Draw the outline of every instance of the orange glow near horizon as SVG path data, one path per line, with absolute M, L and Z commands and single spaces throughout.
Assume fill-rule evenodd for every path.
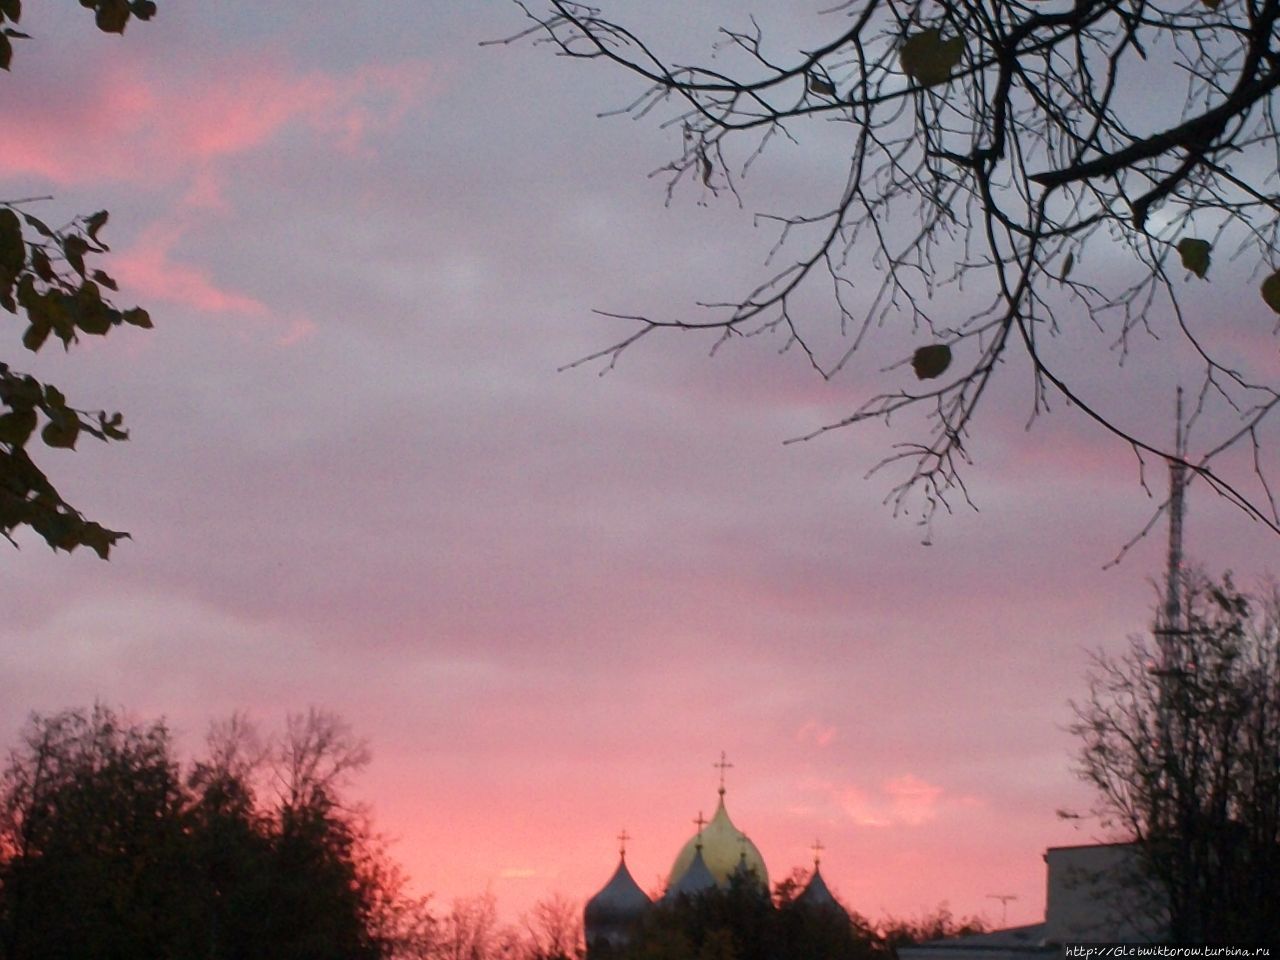
M 815 836 L 823 843 L 822 870 L 829 885 L 848 907 L 873 921 L 924 916 L 944 907 L 958 916 L 979 915 L 994 924 L 1001 918 L 987 894 L 1016 895 L 1008 908 L 1008 924 L 1036 922 L 1044 915 L 1044 869 L 1041 855 L 1046 847 L 1081 842 L 1080 833 L 1057 825 L 1037 836 L 991 834 L 992 810 L 976 797 L 949 797 L 943 789 L 909 773 L 886 781 L 865 793 L 879 799 L 883 819 L 870 819 L 844 795 L 832 797 L 799 780 L 791 785 L 797 805 L 766 808 L 768 796 L 788 790 L 781 782 L 753 788 L 745 773 L 731 779 L 725 800 L 734 823 L 759 846 L 775 884 L 797 868 L 811 870 Z M 559 894 L 581 905 L 604 884 L 617 866 L 617 833 L 624 827 L 629 835 L 627 863 L 637 882 L 652 895 L 660 894 L 676 854 L 694 832 L 681 808 L 700 804 L 704 812 L 715 807 L 714 776 L 706 776 L 701 801 L 687 783 L 672 783 L 666 791 L 656 779 L 634 793 L 626 785 L 606 786 L 585 772 L 555 785 L 528 784 L 498 789 L 458 786 L 460 810 L 417 816 L 404 810 L 419 804 L 374 802 L 381 827 L 396 840 L 391 852 L 403 861 L 418 891 L 433 894 L 437 909 L 447 909 L 453 898 L 492 893 L 502 916 L 513 921 L 539 901 Z M 448 789 L 442 784 L 430 792 L 443 799 Z

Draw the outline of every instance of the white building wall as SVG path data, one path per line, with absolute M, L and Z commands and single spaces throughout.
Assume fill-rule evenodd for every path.
M 1131 843 L 1050 848 L 1045 855 L 1047 866 L 1047 891 L 1045 939 L 1053 944 L 1084 941 L 1105 942 L 1152 942 L 1160 939 L 1167 928 L 1167 918 L 1158 887 L 1142 875 L 1136 846 Z

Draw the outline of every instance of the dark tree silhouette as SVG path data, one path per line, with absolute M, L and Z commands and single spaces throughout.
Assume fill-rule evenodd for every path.
M 525 947 L 524 954 L 525 960 L 580 960 L 585 953 L 582 905 L 558 894 L 537 902 L 520 920 L 523 928 Z
M 0 780 L 0 950 L 5 959 L 160 956 L 192 919 L 191 903 L 177 893 L 191 866 L 183 835 L 182 810 L 186 798 L 164 724 L 136 725 L 125 724 L 113 713 L 98 706 L 91 714 L 72 712 L 33 721 Z
M 74 218 L 64 226 L 52 227 L 31 212 L 38 198 L 0 200 L 0 308 L 28 321 L 20 341 L 28 351 L 38 352 L 53 335 L 66 349 L 82 335 L 101 336 L 120 324 L 151 328 L 150 316 L 143 308 L 117 309 L 103 292 L 117 290 L 115 279 L 86 260 L 109 249 L 99 235 L 109 219 L 107 210 Z M 38 426 L 41 442 L 51 448 L 73 448 L 83 435 L 110 442 L 128 439 L 120 413 L 92 412 L 73 407 L 59 388 L 12 369 L 0 361 L 0 534 L 12 543 L 14 530 L 29 526 L 53 548 L 70 551 L 84 545 L 106 560 L 113 545 L 128 535 L 87 519 L 65 499 L 29 454 L 28 445 Z M 96 26 L 104 32 L 122 34 L 131 18 L 147 21 L 157 12 L 153 0 L 81 0 L 81 5 L 94 11 Z M 22 13 L 21 0 L 0 0 L 0 69 L 9 70 L 14 50 L 13 41 L 27 38 L 16 28 Z
M 945 903 L 930 913 L 914 917 L 887 917 L 877 925 L 877 932 L 884 950 L 896 958 L 898 948 L 940 939 L 960 937 L 987 932 L 988 926 L 981 918 L 972 916 L 956 918 Z
M 676 139 L 675 156 L 662 170 L 671 198 L 678 188 L 738 199 L 747 171 L 786 141 L 819 140 L 836 173 L 827 181 L 814 177 L 812 210 L 757 215 L 779 230 L 768 271 L 758 285 L 694 317 L 608 314 L 634 323 L 630 333 L 581 361 L 613 365 L 628 347 L 662 329 L 703 330 L 722 340 L 774 331 L 806 353 L 816 371 L 829 379 L 878 341 L 895 380 L 857 405 L 845 418 L 810 435 L 869 420 L 890 421 L 905 435 L 875 468 L 898 471 L 888 498 L 896 510 L 920 510 L 926 520 L 956 496 L 969 499 L 962 479 L 971 427 L 1005 361 L 1031 384 L 1031 417 L 1064 401 L 1131 446 L 1139 461 L 1178 456 L 1132 417 L 1132 395 L 1109 398 L 1097 365 L 1158 344 L 1166 370 L 1191 362 L 1199 368 L 1198 412 L 1205 434 L 1187 467 L 1251 517 L 1280 533 L 1280 515 L 1267 483 L 1276 458 L 1262 431 L 1280 402 L 1268 345 L 1265 359 L 1215 338 L 1216 318 L 1195 317 L 1183 308 L 1187 285 L 1232 268 L 1230 284 L 1249 288 L 1260 339 L 1270 335 L 1280 303 L 1275 92 L 1280 85 L 1280 0 L 1014 0 L 1002 1 L 848 0 L 827 11 L 811 43 L 797 53 L 779 50 L 757 23 L 722 27 L 713 55 L 700 64 L 673 62 L 658 46 L 598 9 L 572 0 L 515 0 L 533 24 L 516 37 L 548 44 L 561 56 L 602 62 L 635 75 L 644 88 L 620 113 L 658 120 Z M 1227 452 L 1239 447 L 1248 466 L 1231 466 Z M 832 122 L 848 132 L 832 139 Z
M 1098 790 L 1097 815 L 1124 838 L 1138 842 L 1144 871 L 1153 883 L 1153 916 L 1168 915 L 1172 939 L 1178 942 L 1280 943 L 1280 921 L 1274 907 L 1280 900 L 1280 593 L 1252 597 L 1238 591 L 1228 578 L 1219 583 L 1195 580 L 1182 605 L 1186 619 L 1182 628 L 1162 630 L 1163 646 L 1136 637 L 1123 658 L 1096 655 L 1089 681 L 1089 698 L 1075 707 L 1077 719 L 1071 730 L 1080 738 L 1079 773 Z
M 372 833 L 365 816 L 344 802 L 345 775 L 360 767 L 368 753 L 335 717 L 317 712 L 292 719 L 283 747 L 261 749 L 251 729 L 238 717 L 211 738 L 209 754 L 183 776 L 164 723 L 133 723 L 98 705 L 92 712 L 72 711 L 32 721 L 0 778 L 0 960 L 46 960 L 264 957 L 305 960 L 378 960 L 429 956 L 435 929 L 424 900 L 406 896 L 402 877 Z M 278 800 L 267 799 L 274 785 L 283 787 Z

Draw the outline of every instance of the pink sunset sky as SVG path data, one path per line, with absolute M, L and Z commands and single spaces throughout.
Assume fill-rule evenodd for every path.
M 939 518 L 931 535 L 882 504 L 892 478 L 862 479 L 898 435 L 878 425 L 783 446 L 856 407 L 880 375 L 875 360 L 827 383 L 767 337 L 734 343 L 709 357 L 710 340 L 682 334 L 645 340 L 603 378 L 598 364 L 556 372 L 620 332 L 591 310 L 676 314 L 747 290 L 773 237 L 751 227 L 752 208 L 820 202 L 807 191 L 829 166 L 830 137 L 781 147 L 760 170 L 746 210 L 690 195 L 664 207 L 664 183 L 646 175 L 669 159 L 680 132 L 600 114 L 638 94 L 628 77 L 527 46 L 480 47 L 525 26 L 514 4 L 395 0 L 372 4 L 161 3 L 157 20 L 108 38 L 75 3 L 27 4 L 11 74 L 0 78 L 5 124 L 0 196 L 55 196 L 32 209 L 53 224 L 105 207 L 120 305 L 145 304 L 156 326 L 29 358 L 12 320 L 5 361 L 58 382 L 77 406 L 124 411 L 131 442 L 40 453 L 65 495 L 94 519 L 132 534 L 105 564 L 88 553 L 54 555 L 30 535 L 0 555 L 0 734 L 13 744 L 28 714 L 102 702 L 170 721 L 186 751 L 197 751 L 208 723 L 244 709 L 268 731 L 313 704 L 339 713 L 371 744 L 374 760 L 355 786 L 419 890 L 449 900 L 491 891 L 508 918 L 553 893 L 584 901 L 609 878 L 624 826 L 634 875 L 652 889 L 716 796 L 716 758 L 728 751 L 728 809 L 780 879 L 824 843 L 823 874 L 848 906 L 872 918 L 950 908 L 1001 919 L 993 894 L 1012 894 L 1010 924 L 1043 916 L 1045 847 L 1106 836 L 1054 814 L 1091 801 L 1072 773 L 1071 698 L 1083 696 L 1089 649 L 1117 650 L 1148 625 L 1165 544 L 1161 531 L 1103 570 L 1153 511 L 1131 452 L 1062 406 L 1024 430 L 1032 402 L 1026 370 L 1008 363 L 979 421 L 967 481 L 978 508 Z M 1185 372 L 1157 341 L 1140 344 L 1121 370 L 1101 340 L 1097 358 L 1076 364 L 1079 381 L 1139 425 L 1172 424 L 1173 382 Z M 1280 540 L 1195 486 L 1186 531 L 1190 555 L 1246 584 L 1280 565 Z M 1275 382 L 1274 316 L 1257 300 L 1247 266 L 1224 261 L 1187 304 Z M 627 2 L 609 8 L 673 50 L 708 50 L 718 22 L 745 22 L 741 3 Z M 785 42 L 822 30 L 821 3 L 767 4 Z

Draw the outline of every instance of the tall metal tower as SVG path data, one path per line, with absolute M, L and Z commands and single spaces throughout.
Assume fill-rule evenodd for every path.
M 1186 461 L 1186 433 L 1183 422 L 1182 391 L 1180 386 L 1177 391 L 1175 434 L 1175 456 L 1169 460 L 1170 491 L 1168 504 L 1169 518 L 1169 534 L 1166 584 L 1163 610 L 1157 617 L 1153 632 L 1159 648 L 1159 661 L 1154 670 L 1159 682 L 1159 706 L 1157 720 L 1163 765 L 1167 766 L 1173 762 L 1172 745 L 1172 728 L 1177 677 L 1183 665 L 1186 640 L 1182 607 L 1183 585 L 1183 524 L 1185 512 Z
M 1169 500 L 1169 532 L 1166 586 L 1163 621 L 1157 625 L 1162 649 L 1162 669 L 1169 669 L 1175 666 L 1169 658 L 1182 630 L 1182 598 L 1183 524 L 1185 512 L 1186 459 L 1186 437 L 1183 419 L 1182 388 L 1178 387 L 1176 397 L 1175 458 L 1169 460 L 1170 489 Z

